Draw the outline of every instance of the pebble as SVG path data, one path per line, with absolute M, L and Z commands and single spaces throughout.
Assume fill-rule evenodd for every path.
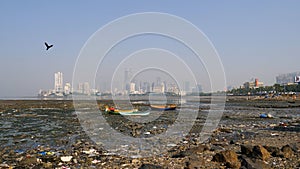
M 66 162 L 72 161 L 70 160 L 74 157 L 70 156 L 64 156 L 60 157 L 61 161 Z

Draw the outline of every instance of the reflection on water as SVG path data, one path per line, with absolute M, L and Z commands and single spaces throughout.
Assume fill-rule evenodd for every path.
M 78 131 L 80 131 L 80 124 L 79 124 L 75 114 L 73 112 L 63 111 L 55 109 L 33 109 L 20 112 L 8 111 L 1 113 L 0 120 L 0 148 L 8 147 L 14 145 L 18 148 L 26 150 L 27 149 L 34 148 L 38 146 L 48 146 L 53 147 L 60 148 L 64 146 L 68 146 L 69 140 L 79 136 Z

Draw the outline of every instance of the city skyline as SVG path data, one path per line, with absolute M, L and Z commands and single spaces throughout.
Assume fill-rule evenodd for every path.
M 119 86 L 114 86 L 117 87 L 112 89 L 113 85 L 106 87 L 108 86 L 103 87 L 101 84 L 95 85 L 95 88 L 91 88 L 91 84 L 88 82 L 80 82 L 74 85 L 72 83 L 63 81 L 63 72 L 55 72 L 53 81 L 54 85 L 54 89 L 39 89 L 38 96 L 43 97 L 55 97 L 67 96 L 72 94 L 99 95 L 104 93 L 108 93 L 116 95 L 123 94 L 121 95 L 132 94 L 144 94 L 149 92 L 160 93 L 188 94 L 193 92 L 197 93 L 202 92 L 202 88 L 200 84 L 196 84 L 195 86 L 190 86 L 190 81 L 184 81 L 182 87 L 182 88 L 175 82 L 166 81 L 163 77 L 157 76 L 155 81 L 148 80 L 146 81 L 138 80 L 135 78 L 131 78 L 129 69 L 125 69 L 124 74 L 124 83 Z
M 218 52 L 225 71 L 227 86 L 238 87 L 252 78 L 257 78 L 266 85 L 276 84 L 276 77 L 282 74 L 291 73 L 300 71 L 298 61 L 299 56 L 300 36 L 299 32 L 300 2 L 296 1 L 273 1 L 269 0 L 261 2 L 256 0 L 250 2 L 233 1 L 227 2 L 193 1 L 182 3 L 172 1 L 130 2 L 121 2 L 117 1 L 107 2 L 92 1 L 88 3 L 81 1 L 71 3 L 56 1 L 51 3 L 31 1 L 22 2 L 0 1 L 0 20 L 2 24 L 0 34 L 0 55 L 1 59 L 0 66 L 0 77 L 2 81 L 0 92 L 0 97 L 35 96 L 39 88 L 53 89 L 53 74 L 59 70 L 64 73 L 64 81 L 71 82 L 76 61 L 81 49 L 92 34 L 108 23 L 118 18 L 135 13 L 150 12 L 158 12 L 167 13 L 181 17 L 195 25 L 207 36 Z M 121 60 L 119 55 L 127 55 L 136 49 L 148 47 L 160 47 L 171 51 L 188 62 L 191 54 L 175 42 L 161 37 L 138 37 L 127 41 L 128 45 L 120 45 L 115 52 L 108 54 L 108 58 L 104 62 L 114 65 L 117 59 Z M 208 77 L 204 66 L 193 65 L 191 60 L 193 72 L 198 75 L 197 79 L 203 87 L 204 91 L 209 90 Z M 114 73 L 108 72 L 103 76 L 97 77 L 97 79 L 106 79 Z M 44 44 L 45 40 L 54 47 L 46 51 Z M 108 70 L 104 67 L 99 68 L 99 72 Z M 184 81 L 184 75 L 180 74 L 180 81 Z M 117 76 L 118 83 L 124 82 Z M 120 72 L 124 73 L 122 68 Z M 82 11 L 79 15 L 78 11 Z M 150 58 L 147 62 L 151 62 Z
M 118 86 L 114 86 L 113 84 L 109 86 L 98 84 L 92 85 L 95 87 L 91 89 L 91 84 L 88 82 L 80 82 L 74 85 L 72 83 L 63 81 L 63 72 L 55 72 L 53 81 L 54 85 L 54 89 L 40 89 L 38 93 L 38 97 L 53 97 L 72 96 L 73 94 L 88 95 L 95 95 L 99 96 L 108 94 L 115 95 L 143 94 L 150 93 L 171 93 L 180 95 L 184 95 L 206 93 L 203 89 L 201 84 L 195 84 L 192 87 L 190 81 L 183 81 L 181 86 L 178 83 L 178 81 L 170 81 L 166 80 L 163 76 L 156 76 L 154 81 L 148 80 L 144 81 L 136 77 L 132 77 L 131 68 L 126 68 L 124 71 L 123 83 Z M 276 82 L 273 86 L 277 84 L 282 86 L 299 84 L 300 80 L 300 72 L 293 72 L 291 73 L 283 74 L 279 74 L 276 78 Z M 264 85 L 264 83 L 257 78 L 253 79 L 253 78 L 236 87 L 229 86 L 223 91 L 229 92 L 233 89 L 264 89 L 264 87 L 269 87 Z

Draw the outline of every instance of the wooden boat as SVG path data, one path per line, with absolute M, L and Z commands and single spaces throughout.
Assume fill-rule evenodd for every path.
M 169 104 L 171 105 L 150 105 L 151 109 L 154 110 L 160 110 L 163 111 L 161 110 L 165 111 L 170 110 L 174 110 L 178 107 L 174 104 Z
M 119 112 L 117 108 L 105 106 L 105 112 L 112 114 L 119 114 Z
M 151 114 L 150 113 L 150 111 L 138 111 L 134 112 L 120 112 L 121 115 L 128 116 L 143 116 Z
M 124 110 L 113 107 L 110 107 L 106 106 L 105 108 L 105 112 L 107 112 L 111 114 L 121 114 L 121 115 L 125 114 L 129 114 L 138 112 L 138 109 L 129 109 L 125 110 L 124 108 Z

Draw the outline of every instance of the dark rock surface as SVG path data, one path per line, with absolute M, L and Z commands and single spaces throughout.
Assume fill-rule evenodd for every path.
M 221 162 L 219 163 L 224 163 L 227 167 L 232 168 L 233 168 L 237 169 L 241 167 L 241 164 L 236 153 L 234 151 L 230 150 L 226 150 L 216 154 L 213 158 L 212 161 Z
M 269 159 L 271 155 L 270 154 L 263 146 L 259 145 L 255 146 L 253 148 L 253 155 L 254 157 L 262 160 L 265 161 Z
M 220 168 L 272 168 L 279 169 L 300 167 L 300 132 L 294 129 L 300 124 L 299 107 L 289 107 L 283 108 L 285 103 L 247 101 L 243 102 L 236 101 L 227 103 L 223 117 L 218 126 L 207 140 L 201 141 L 201 130 L 207 114 L 207 106 L 200 107 L 198 116 L 192 129 L 172 148 L 154 156 L 137 158 L 110 153 L 103 147 L 94 143 L 83 130 L 77 118 L 71 101 L 38 101 L 0 101 L 0 168 L 117 168 L 203 168 L 207 169 Z M 147 123 L 137 123 L 131 122 L 121 116 L 104 114 L 107 121 L 114 129 L 130 137 L 139 138 L 149 137 L 163 133 L 167 130 L 169 125 L 173 124 L 179 112 L 174 111 L 163 114 L 155 122 Z M 258 118 L 262 112 L 272 114 L 274 118 L 266 119 Z M 99 102 L 100 109 L 107 104 L 112 104 L 110 101 Z M 275 104 L 280 104 L 280 108 L 276 108 Z M 137 105 L 141 107 L 148 105 Z

